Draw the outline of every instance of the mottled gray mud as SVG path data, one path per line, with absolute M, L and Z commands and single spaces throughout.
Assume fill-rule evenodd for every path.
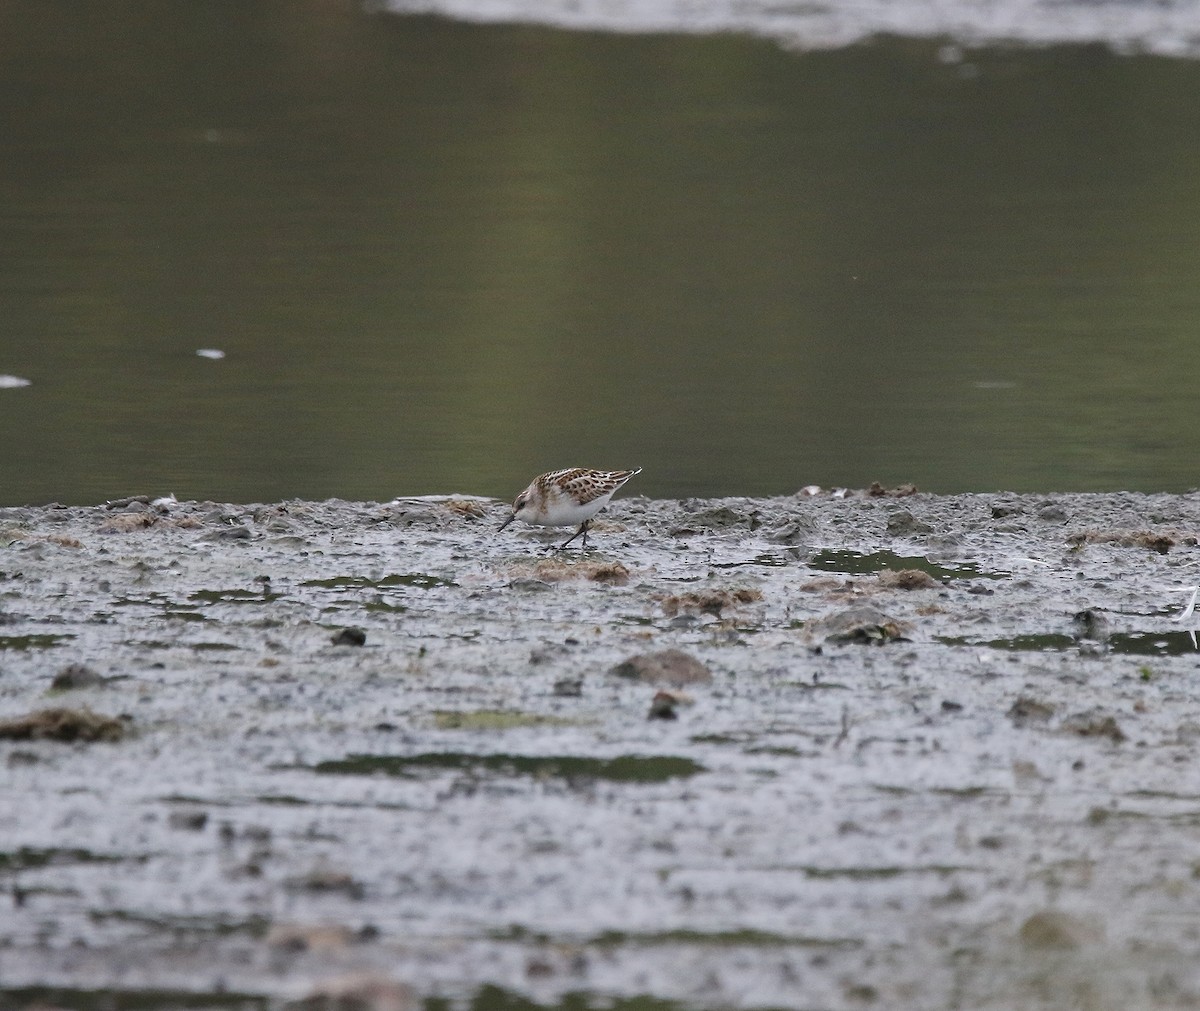
M 1200 495 L 989 495 L 615 502 L 595 525 L 590 553 L 544 554 L 563 534 L 515 527 L 494 533 L 506 507 L 476 500 L 48 508 L 0 509 L 0 901 L 0 1007 L 273 1006 L 416 1007 L 1165 1008 L 1200 1006 L 1200 791 L 1197 653 L 1179 614 L 1196 582 Z

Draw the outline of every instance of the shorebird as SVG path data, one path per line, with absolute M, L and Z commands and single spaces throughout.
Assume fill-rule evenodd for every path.
M 641 472 L 641 468 L 631 470 L 607 471 L 579 468 L 548 472 L 537 477 L 514 501 L 511 514 L 499 527 L 500 532 L 516 519 L 531 524 L 545 526 L 571 526 L 579 523 L 579 529 L 557 549 L 561 550 L 582 534 L 581 549 L 587 549 L 587 534 L 591 520 L 610 500 L 615 492 L 632 477 Z

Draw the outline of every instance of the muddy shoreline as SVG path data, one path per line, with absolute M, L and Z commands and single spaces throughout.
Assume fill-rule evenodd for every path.
M 506 505 L 462 496 L 379 503 L 151 504 L 0 509 L 0 904 L 0 1007 L 245 1006 L 473 1007 L 1110 1008 L 1200 1006 L 1200 715 L 1193 619 L 1176 621 L 1199 579 L 1200 495 L 819 495 L 674 501 L 620 498 L 594 524 L 590 552 L 546 553 L 562 534 L 500 524 Z M 94 741 L 69 714 L 110 720 Z

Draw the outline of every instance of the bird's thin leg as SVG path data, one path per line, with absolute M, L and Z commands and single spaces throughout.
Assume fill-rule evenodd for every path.
M 581 550 L 586 550 L 587 544 L 587 533 L 591 519 L 583 521 L 578 531 L 559 546 L 558 550 L 564 549 L 573 541 L 582 534 L 583 538 L 581 546 Z

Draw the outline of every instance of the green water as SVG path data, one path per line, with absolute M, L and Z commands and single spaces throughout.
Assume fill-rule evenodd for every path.
M 29 388 L 0 390 L 0 503 L 89 502 L 139 492 L 239 501 L 335 496 L 373 499 L 451 490 L 512 497 L 535 472 L 563 466 L 645 467 L 633 492 L 662 496 L 787 493 L 801 486 L 912 482 L 928 490 L 1184 489 L 1197 485 L 1194 449 L 1200 334 L 1200 64 L 1080 48 L 971 53 L 966 64 L 939 62 L 938 44 L 889 40 L 837 52 L 797 54 L 751 38 L 606 35 L 367 13 L 341 0 L 291 5 L 144 0 L 109 5 L 9 4 L 0 8 L 0 372 L 31 379 Z M 202 347 L 226 352 L 219 362 L 195 356 Z

